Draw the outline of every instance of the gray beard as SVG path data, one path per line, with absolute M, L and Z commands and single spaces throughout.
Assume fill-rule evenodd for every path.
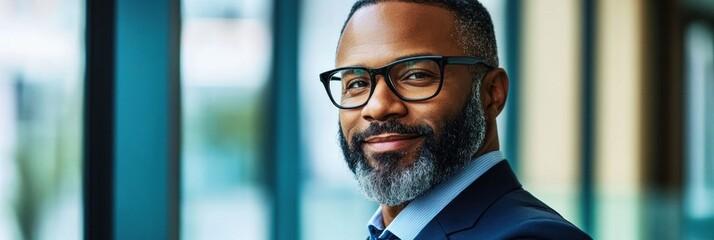
M 471 158 L 482 145 L 485 137 L 486 122 L 484 112 L 480 100 L 480 80 L 476 80 L 472 87 L 470 99 L 460 114 L 456 118 L 446 120 L 440 132 L 440 136 L 436 136 L 434 130 L 425 125 L 419 126 L 407 126 L 393 121 L 376 123 L 372 123 L 368 129 L 352 137 L 351 144 L 355 148 L 350 148 L 340 127 L 338 132 L 340 144 L 349 167 L 358 183 L 362 194 L 368 199 L 387 206 L 395 206 L 404 204 L 423 194 L 434 186 L 447 180 L 460 171 L 472 160 Z M 406 156 L 407 152 L 394 152 L 375 154 L 370 156 L 378 166 L 370 166 L 361 145 L 365 137 L 387 132 L 407 133 L 423 135 L 424 143 L 418 151 L 416 160 L 406 166 L 399 166 L 400 159 Z

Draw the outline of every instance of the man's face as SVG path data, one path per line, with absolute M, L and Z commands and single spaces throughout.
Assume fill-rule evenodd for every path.
M 438 95 L 428 100 L 413 102 L 403 101 L 389 89 L 383 76 L 378 76 L 374 92 L 366 105 L 356 109 L 340 110 L 340 139 L 345 157 L 367 197 L 387 205 L 398 205 L 411 200 L 436 184 L 442 182 L 463 167 L 480 146 L 484 133 L 483 111 L 478 101 L 478 95 L 472 95 L 473 77 L 467 65 L 446 65 L 443 86 Z M 356 12 L 347 25 L 339 44 L 336 59 L 336 67 L 355 66 L 378 68 L 397 60 L 418 55 L 460 56 L 465 54 L 455 38 L 453 14 L 443 8 L 421 4 L 398 2 L 385 2 L 364 7 Z

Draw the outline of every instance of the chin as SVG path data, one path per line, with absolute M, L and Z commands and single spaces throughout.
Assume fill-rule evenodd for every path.
M 385 171 L 398 171 L 409 167 L 414 165 L 417 160 L 418 156 L 412 151 L 400 150 L 402 151 L 395 151 L 376 153 L 368 154 L 367 161 L 372 168 L 380 172 Z

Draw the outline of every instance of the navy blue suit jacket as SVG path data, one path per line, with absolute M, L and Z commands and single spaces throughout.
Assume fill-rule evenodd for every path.
M 566 220 L 555 211 L 523 189 L 510 167 L 507 161 L 502 161 L 486 172 L 463 191 L 423 228 L 416 239 L 421 240 L 468 239 L 591 239 L 588 235 Z

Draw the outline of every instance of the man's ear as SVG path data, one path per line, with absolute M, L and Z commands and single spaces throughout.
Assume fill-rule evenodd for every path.
M 505 105 L 507 99 L 509 84 L 508 76 L 503 68 L 498 68 L 487 72 L 483 79 L 481 84 L 483 105 L 484 111 L 487 119 L 495 119 L 502 111 Z

